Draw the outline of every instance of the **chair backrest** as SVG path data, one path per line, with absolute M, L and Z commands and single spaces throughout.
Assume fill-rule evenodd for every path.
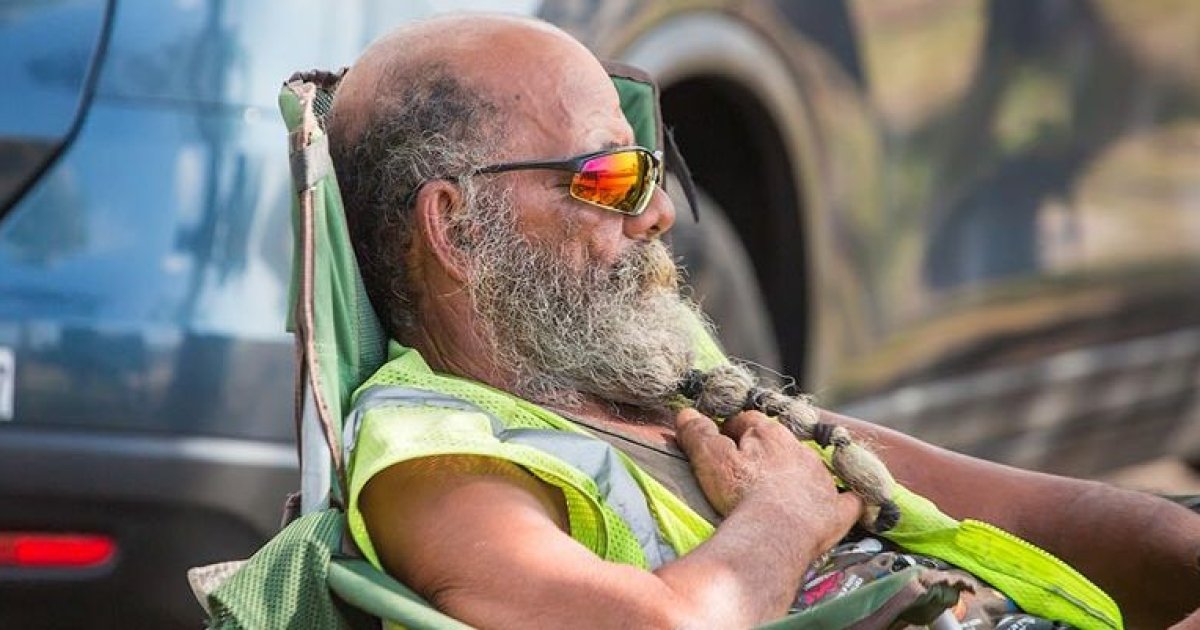
M 294 74 L 284 85 L 278 101 L 288 130 L 290 157 L 294 187 L 293 208 L 294 250 L 289 328 L 295 335 L 297 355 L 296 423 L 300 448 L 302 512 L 308 513 L 342 501 L 345 494 L 345 462 L 340 446 L 340 424 L 354 389 L 384 363 L 387 337 L 366 296 L 346 225 L 340 196 L 323 123 L 344 70 L 336 73 L 313 71 Z

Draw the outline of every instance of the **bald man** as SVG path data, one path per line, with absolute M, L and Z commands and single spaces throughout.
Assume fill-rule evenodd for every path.
M 365 555 L 455 617 L 480 627 L 748 627 L 784 616 L 813 566 L 846 535 L 864 511 L 859 496 L 839 490 L 819 455 L 762 412 L 733 413 L 719 425 L 689 406 L 679 411 L 680 383 L 698 367 L 714 367 L 694 305 L 680 295 L 673 259 L 659 240 L 676 218 L 671 202 L 657 186 L 657 156 L 638 148 L 606 71 L 588 50 L 555 27 L 527 19 L 475 15 L 442 17 L 406 26 L 371 45 L 340 83 L 329 123 L 330 142 L 355 247 L 370 298 L 394 341 L 389 362 L 363 389 L 358 404 L 382 391 L 404 403 L 367 405 L 351 464 L 350 530 Z M 885 429 L 813 409 L 818 420 L 849 427 L 879 452 L 898 482 L 955 519 L 978 519 L 1005 529 L 1064 559 L 1116 599 L 1131 627 L 1166 627 L 1200 604 L 1200 518 L 1170 502 L 1093 483 L 1019 471 L 947 452 Z M 647 189 L 590 189 L 578 172 L 626 162 L 650 183 Z M 897 532 L 917 520 L 906 502 Z M 944 518 L 931 505 L 921 518 Z

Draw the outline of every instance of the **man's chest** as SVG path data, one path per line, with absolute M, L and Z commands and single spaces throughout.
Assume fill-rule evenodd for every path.
M 607 422 L 580 422 L 590 429 L 594 435 L 630 457 L 633 461 L 667 489 L 685 502 L 700 516 L 713 525 L 718 525 L 722 519 L 721 515 L 711 506 L 696 479 L 687 458 L 675 443 L 672 430 L 662 425 L 618 424 Z

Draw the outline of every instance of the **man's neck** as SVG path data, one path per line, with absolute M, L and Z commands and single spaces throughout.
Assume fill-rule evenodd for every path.
M 484 332 L 484 328 L 471 304 L 463 279 L 449 272 L 430 251 L 427 241 L 418 239 L 408 257 L 410 264 L 410 279 L 414 286 L 413 293 L 418 298 L 416 324 L 401 334 L 400 342 L 417 350 L 433 371 L 469 378 L 502 390 L 511 391 L 516 375 L 504 370 L 491 358 L 495 355 Z
M 666 407 L 646 408 L 616 403 L 595 397 L 586 397 L 582 403 L 567 407 L 552 405 L 547 406 L 564 416 L 609 432 L 623 433 L 640 441 L 655 445 L 672 444 L 674 440 L 674 411 Z
M 510 392 L 516 376 L 501 369 L 491 358 L 494 354 L 489 344 L 480 332 L 481 326 L 477 325 L 474 312 L 459 300 L 446 299 L 438 301 L 424 309 L 416 324 L 400 341 L 405 345 L 416 349 L 434 371 L 468 378 Z
M 475 351 L 468 350 L 465 346 L 478 346 L 469 339 L 461 336 L 433 335 L 423 328 L 419 326 L 417 331 L 401 343 L 418 351 L 431 369 L 437 372 L 468 378 L 505 391 L 511 391 L 512 378 L 486 360 L 488 353 L 479 348 Z

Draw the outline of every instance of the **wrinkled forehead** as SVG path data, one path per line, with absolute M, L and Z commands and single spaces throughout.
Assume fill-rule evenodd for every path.
M 607 72 L 598 60 L 580 45 L 566 47 L 561 40 L 542 42 L 522 41 L 508 56 L 493 59 L 472 69 L 473 78 L 486 87 L 503 113 L 509 134 L 507 147 L 503 149 L 506 158 L 517 159 L 572 155 L 615 145 L 634 144 L 634 133 L 622 111 L 619 95 Z

